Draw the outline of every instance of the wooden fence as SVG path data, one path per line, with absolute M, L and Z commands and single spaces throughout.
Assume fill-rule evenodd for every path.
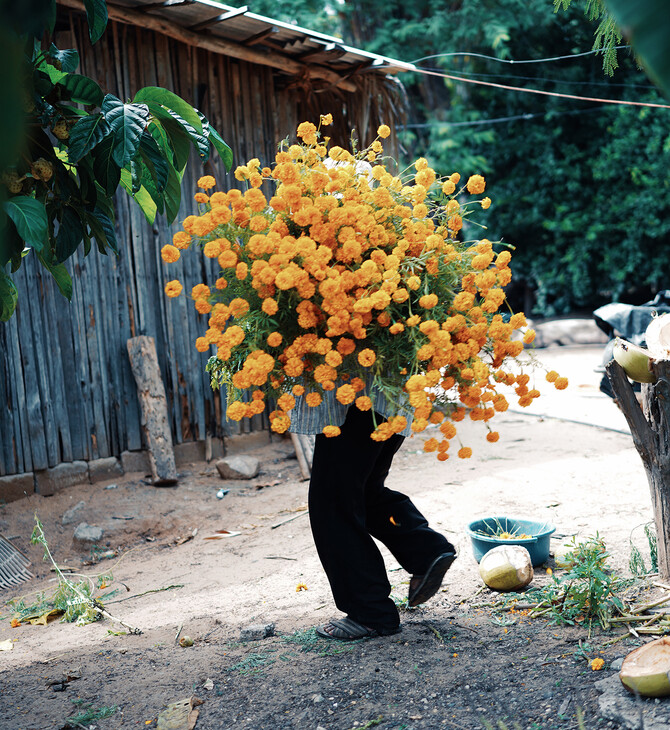
M 212 392 L 205 369 L 207 355 L 196 352 L 194 342 L 206 327 L 206 317 L 197 314 L 187 296 L 169 300 L 163 293 L 164 282 L 175 277 L 184 283 L 185 294 L 199 281 L 213 282 L 217 273 L 211 261 L 188 253 L 168 270 L 160 257 L 160 247 L 171 240 L 172 231 L 160 217 L 151 227 L 136 205 L 124 195 L 118 195 L 116 224 L 120 256 L 76 253 L 67 263 L 75 285 L 71 303 L 59 294 L 49 275 L 29 255 L 15 277 L 20 299 L 15 317 L 0 326 L 0 475 L 42 470 L 64 461 L 96 459 L 143 447 L 138 400 L 126 350 L 127 338 L 144 334 L 155 338 L 175 443 L 240 432 L 265 428 L 265 416 L 230 424 L 221 417 L 225 407 L 219 394 Z M 233 148 L 236 165 L 256 156 L 265 164 L 273 159 L 277 143 L 293 131 L 305 110 L 316 101 L 301 88 L 281 83 L 273 70 L 188 46 L 146 29 L 113 22 L 102 40 L 91 51 L 82 14 L 64 11 L 59 20 L 58 47 L 79 47 L 82 60 L 80 72 L 90 76 L 121 99 L 131 99 L 138 88 L 155 84 L 169 88 L 202 110 Z M 190 214 L 198 176 L 213 173 L 222 187 L 236 184 L 231 175 L 226 176 L 218 157 L 203 167 L 197 159 L 191 159 L 182 185 L 183 201 L 178 221 Z M 366 102 L 349 93 L 349 116 L 364 118 L 366 127 L 379 123 L 380 96 L 370 92 Z M 324 112 L 347 103 L 340 95 L 323 94 Z

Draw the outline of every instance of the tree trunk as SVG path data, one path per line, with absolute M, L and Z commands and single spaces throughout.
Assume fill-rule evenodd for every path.
M 638 402 L 622 367 L 613 361 L 607 365 L 606 371 L 618 404 L 629 424 L 634 443 L 641 457 L 649 483 L 657 537 L 658 567 L 661 579 L 670 580 L 670 360 L 655 361 L 652 366 L 656 379 L 655 383 L 642 385 L 642 408 Z
M 145 335 L 127 339 L 127 345 L 132 371 L 137 385 L 142 417 L 142 426 L 149 449 L 150 463 L 154 485 L 168 485 L 178 482 L 164 386 L 162 381 L 156 352 L 154 339 Z

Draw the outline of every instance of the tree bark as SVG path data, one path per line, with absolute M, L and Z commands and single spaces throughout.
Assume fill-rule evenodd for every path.
M 670 580 L 670 360 L 654 361 L 652 368 L 657 381 L 652 384 L 642 384 L 642 408 L 638 402 L 629 381 L 620 365 L 613 360 L 606 367 L 606 371 L 618 404 L 629 424 L 634 443 L 643 462 L 650 489 L 657 537 L 658 567 L 661 579 Z
M 137 385 L 142 417 L 142 426 L 149 449 L 152 478 L 154 485 L 169 485 L 177 482 L 177 475 L 165 391 L 158 363 L 154 339 L 145 335 L 127 339 L 127 345 L 131 367 Z

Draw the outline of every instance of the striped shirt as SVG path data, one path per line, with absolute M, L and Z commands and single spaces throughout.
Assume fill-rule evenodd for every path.
M 302 434 L 320 434 L 325 426 L 329 425 L 340 426 L 344 423 L 348 409 L 355 406 L 341 404 L 335 397 L 336 390 L 324 391 L 322 403 L 315 407 L 308 406 L 303 395 L 296 397 L 296 404 L 289 414 L 291 419 L 290 432 Z M 381 391 L 372 392 L 368 389 L 372 402 L 372 410 L 386 418 L 396 415 L 406 416 L 407 426 L 399 434 L 406 437 L 411 435 L 412 412 L 408 403 L 404 404 L 399 411 L 397 406 L 390 403 Z

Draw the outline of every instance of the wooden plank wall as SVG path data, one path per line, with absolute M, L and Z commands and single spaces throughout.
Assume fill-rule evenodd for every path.
M 187 296 L 169 300 L 162 292 L 165 282 L 176 277 L 183 282 L 185 295 L 198 282 L 214 283 L 217 272 L 213 262 L 190 251 L 168 269 L 160 257 L 160 247 L 170 241 L 179 221 L 193 212 L 197 178 L 205 173 L 215 175 L 222 190 L 238 184 L 215 157 L 204 165 L 192 156 L 184 178 L 182 207 L 176 224 L 169 228 L 162 218 L 149 225 L 136 205 L 121 193 L 117 198 L 117 234 L 121 255 L 75 254 L 67 263 L 75 289 L 70 303 L 60 295 L 50 278 L 29 254 L 15 278 L 20 294 L 16 315 L 7 323 L 0 323 L 0 476 L 43 469 L 64 461 L 96 459 L 143 447 L 138 400 L 126 350 L 126 339 L 138 335 L 153 336 L 168 397 L 172 432 L 175 443 L 267 428 L 265 415 L 230 423 L 221 418 L 225 408 L 218 393 L 212 393 L 205 369 L 207 355 L 196 352 L 193 341 L 206 330 L 206 317 L 198 315 Z M 55 42 L 61 48 L 78 47 L 82 61 L 79 72 L 93 77 L 104 88 L 124 100 L 131 99 L 140 87 L 154 85 L 169 88 L 203 111 L 233 149 L 236 165 L 258 156 L 264 165 L 272 162 L 278 142 L 294 132 L 299 121 L 318 118 L 318 114 L 339 111 L 341 125 L 357 126 L 363 140 L 372 139 L 379 122 L 391 123 L 399 115 L 392 96 L 372 77 L 361 76 L 359 95 L 331 89 L 319 94 L 274 72 L 270 68 L 195 49 L 143 28 L 111 22 L 103 38 L 91 50 L 82 14 L 60 8 Z M 346 145 L 349 133 L 343 126 L 333 141 Z

